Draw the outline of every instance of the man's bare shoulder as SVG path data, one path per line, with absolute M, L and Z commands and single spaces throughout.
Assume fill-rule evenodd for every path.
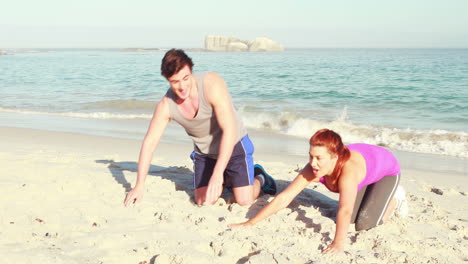
M 208 102 L 213 105 L 218 103 L 221 102 L 226 102 L 226 100 L 229 100 L 229 94 L 226 83 L 225 82 L 221 76 L 214 72 L 208 72 L 205 77 L 204 81 L 204 85 L 205 95 L 207 99 Z
M 169 115 L 169 100 L 172 100 L 166 93 L 157 104 L 155 108 L 155 114 L 157 114 L 167 116 Z
M 204 79 L 204 84 L 208 86 L 212 86 L 221 85 L 219 84 L 225 85 L 225 83 L 223 79 L 220 75 L 215 72 L 207 72 Z

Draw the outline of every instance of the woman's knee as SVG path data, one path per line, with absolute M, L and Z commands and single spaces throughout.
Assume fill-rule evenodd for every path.
M 363 219 L 357 218 L 355 224 L 355 230 L 357 231 L 368 230 L 375 227 L 381 223 L 375 223 L 375 221 L 370 221 L 370 219 Z

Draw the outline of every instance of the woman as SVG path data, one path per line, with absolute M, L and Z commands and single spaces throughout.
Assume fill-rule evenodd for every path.
M 310 139 L 310 160 L 291 184 L 270 203 L 263 208 L 256 216 L 244 223 L 229 225 L 232 227 L 253 225 L 289 205 L 292 200 L 305 188 L 312 182 L 322 182 L 330 191 L 339 193 L 339 201 L 336 219 L 336 230 L 333 242 L 325 248 L 322 253 L 342 252 L 350 223 L 355 223 L 356 230 L 366 230 L 383 223 L 393 210 L 395 206 L 394 194 L 397 188 L 400 177 L 400 166 L 393 154 L 385 149 L 377 146 L 365 144 L 353 144 L 346 146 L 342 143 L 341 137 L 333 131 L 328 129 L 323 129 L 316 132 Z

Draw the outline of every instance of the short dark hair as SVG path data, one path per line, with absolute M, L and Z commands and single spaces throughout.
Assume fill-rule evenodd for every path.
M 162 60 L 161 67 L 161 74 L 167 79 L 168 79 L 173 75 L 180 71 L 181 69 L 187 65 L 189 66 L 190 70 L 192 70 L 194 64 L 193 63 L 191 58 L 181 49 L 170 49 L 169 52 L 168 50 Z

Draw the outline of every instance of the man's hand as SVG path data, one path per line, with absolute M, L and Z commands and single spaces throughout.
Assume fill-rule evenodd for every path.
M 334 253 L 339 253 L 344 252 L 344 247 L 342 243 L 337 243 L 333 242 L 332 244 L 328 245 L 326 249 L 322 251 L 323 254 Z
M 223 190 L 223 175 L 217 175 L 213 174 L 208 184 L 205 199 L 205 201 L 208 201 L 209 203 L 213 203 L 220 197 Z
M 128 193 L 124 201 L 124 205 L 127 206 L 130 204 L 134 204 L 141 201 L 143 198 L 144 191 L 143 188 L 135 187 L 129 192 Z

